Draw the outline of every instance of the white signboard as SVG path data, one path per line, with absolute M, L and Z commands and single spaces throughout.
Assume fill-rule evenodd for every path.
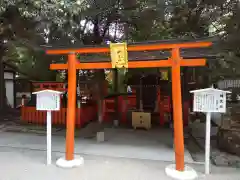
M 36 94 L 37 97 L 36 102 L 36 109 L 38 110 L 47 111 L 47 164 L 50 165 L 52 160 L 51 153 L 51 130 L 52 126 L 51 115 L 51 111 L 55 111 L 60 110 L 60 94 L 62 94 L 62 93 L 58 91 L 48 90 L 42 90 L 44 91 L 39 91 L 32 94 Z
M 44 90 L 42 91 L 41 91 L 33 93 L 34 95 L 35 93 L 37 97 L 37 101 L 36 108 L 38 110 L 52 111 L 56 111 L 60 110 L 60 96 L 61 92 L 50 90 Z
M 226 112 L 226 94 L 231 92 L 225 91 L 212 88 L 206 88 L 208 89 L 203 89 L 191 91 L 191 93 L 194 93 L 193 112 L 202 112 L 206 113 L 206 131 L 205 150 L 205 174 L 209 174 L 210 172 L 210 140 L 211 120 L 211 112 L 215 112 L 224 113 Z
M 194 98 L 193 111 L 196 112 L 216 112 L 225 113 L 226 111 L 226 93 L 228 92 L 220 91 L 206 90 L 208 91 L 195 92 L 194 94 Z

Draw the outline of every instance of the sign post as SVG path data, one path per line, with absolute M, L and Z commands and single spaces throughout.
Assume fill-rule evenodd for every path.
M 52 127 L 51 118 L 51 111 L 47 111 L 47 164 L 50 165 L 52 161 L 51 154 L 52 151 L 51 148 L 52 150 L 51 143 L 52 145 L 51 140 L 52 139 L 51 136 L 52 132 L 51 134 Z
M 212 112 L 225 113 L 226 111 L 226 94 L 232 92 L 211 88 L 207 88 L 205 89 L 195 90 L 190 92 L 194 94 L 194 98 L 193 111 L 196 112 L 201 112 L 206 113 L 206 128 L 205 147 L 205 174 L 209 174 L 210 172 L 210 150 L 211 122 L 211 114 Z
M 206 115 L 206 133 L 205 137 L 206 135 L 205 140 L 205 174 L 209 174 L 210 172 L 210 145 L 211 129 L 211 112 L 207 112 Z
M 52 149 L 51 144 L 51 136 L 52 124 L 51 115 L 51 111 L 56 111 L 60 110 L 60 94 L 62 94 L 62 93 L 58 91 L 48 90 L 45 90 L 36 92 L 32 93 L 37 95 L 37 100 L 36 109 L 42 111 L 47 111 L 47 150 L 47 165 L 50 165 L 52 161 L 52 157 L 51 155 Z

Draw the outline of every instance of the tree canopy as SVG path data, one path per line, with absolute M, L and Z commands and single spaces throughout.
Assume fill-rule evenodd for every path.
M 187 38 L 191 39 L 212 36 L 217 36 L 221 40 L 218 47 L 219 53 L 223 58 L 218 62 L 210 66 L 217 72 L 215 76 L 221 75 L 223 76 L 237 74 L 238 64 L 240 54 L 239 23 L 240 8 L 238 0 L 71 0 L 2 0 L 0 3 L 0 64 L 4 61 L 9 61 L 15 64 L 23 71 L 28 73 L 30 78 L 41 80 L 49 80 L 54 79 L 56 73 L 48 70 L 50 62 L 65 61 L 65 57 L 59 56 L 47 56 L 41 51 L 43 47 L 54 44 L 64 45 L 77 43 L 86 45 L 106 43 L 108 41 L 125 41 L 130 42 L 161 39 L 182 38 Z M 0 65 L 0 83 L 3 83 L 3 67 Z M 216 68 L 220 65 L 223 69 Z M 4 93 L 0 93 L 0 99 Z

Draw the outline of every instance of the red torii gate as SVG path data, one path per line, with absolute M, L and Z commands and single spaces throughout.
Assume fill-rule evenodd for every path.
M 213 44 L 210 42 L 188 42 L 184 43 L 161 44 L 159 43 L 155 44 L 135 45 L 128 45 L 127 50 L 130 51 L 140 51 L 163 50 L 171 50 L 171 57 L 167 60 L 144 60 L 132 61 L 128 62 L 128 68 L 143 68 L 166 67 L 172 67 L 172 91 L 173 107 L 174 129 L 175 158 L 176 162 L 176 170 L 180 171 L 184 171 L 184 136 L 183 131 L 182 108 L 181 81 L 180 68 L 182 66 L 204 66 L 206 63 L 206 59 L 185 59 L 181 58 L 180 53 L 180 48 L 193 48 L 208 47 Z M 100 62 L 84 63 L 78 62 L 76 58 L 76 54 L 91 53 L 110 53 L 110 47 L 82 47 L 84 48 L 72 49 L 52 49 L 46 50 L 46 53 L 50 55 L 61 55 L 65 54 L 68 55 L 68 64 L 51 64 L 50 69 L 55 70 L 68 70 L 68 94 L 67 117 L 66 147 L 66 152 L 65 157 L 68 162 L 74 159 L 74 137 L 76 102 L 76 69 L 108 69 L 112 68 L 111 62 Z

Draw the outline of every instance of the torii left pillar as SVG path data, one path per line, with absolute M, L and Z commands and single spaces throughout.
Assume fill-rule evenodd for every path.
M 56 163 L 59 166 L 65 168 L 69 168 L 79 166 L 83 164 L 84 162 L 82 157 L 75 157 L 74 154 L 74 136 L 75 130 L 76 110 L 76 82 L 76 54 L 71 52 L 68 56 L 68 92 L 67 111 L 67 120 L 66 127 L 67 125 L 66 135 L 66 150 L 65 157 L 58 159 Z

